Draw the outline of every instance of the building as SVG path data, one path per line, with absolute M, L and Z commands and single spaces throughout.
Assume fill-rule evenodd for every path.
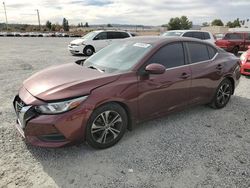
M 228 32 L 229 31 L 229 27 L 223 26 L 209 26 L 205 27 L 201 27 L 201 30 L 204 31 L 208 31 L 214 34 L 223 33 L 223 34 Z

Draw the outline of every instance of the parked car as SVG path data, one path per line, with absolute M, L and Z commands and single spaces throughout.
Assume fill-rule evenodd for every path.
M 250 76 L 250 46 L 248 46 L 248 50 L 242 54 L 240 58 L 241 62 L 241 74 L 247 75 Z
M 120 140 L 127 128 L 131 130 L 133 124 L 139 122 L 158 117 L 180 110 L 192 105 L 203 104 L 209 104 L 216 109 L 225 107 L 239 82 L 240 74 L 239 58 L 206 42 L 196 39 L 176 37 L 132 37 L 112 44 L 85 60 L 80 60 L 75 63 L 65 64 L 48 68 L 35 74 L 26 80 L 13 102 L 18 122 L 16 126 L 23 137 L 34 145 L 48 147 L 59 147 L 70 143 L 86 141 L 92 146 L 98 148 L 106 148 L 112 146 Z
M 0 36 L 5 37 L 7 36 L 7 32 L 0 32 Z
M 15 32 L 12 34 L 16 37 L 21 37 L 21 34 L 19 32 Z
M 221 33 L 217 33 L 214 35 L 215 37 L 214 36 L 215 40 L 219 40 L 224 38 L 225 34 Z
M 217 40 L 215 44 L 219 47 L 223 49 L 236 55 L 238 55 L 238 52 L 241 51 L 245 51 L 247 50 L 249 45 L 250 45 L 250 31 L 249 33 L 245 32 L 232 32 L 230 33 L 226 33 L 223 39 L 219 40 Z
M 20 33 L 21 37 L 29 37 L 29 33 Z
M 98 51 L 112 43 L 114 41 L 125 38 L 132 37 L 132 36 L 130 33 L 122 31 L 105 31 L 102 30 L 98 31 L 94 31 L 87 34 L 81 38 L 79 39 L 73 40 L 68 46 L 68 50 L 73 54 L 83 54 L 87 56 L 91 56 L 93 53 Z
M 14 37 L 14 33 L 10 32 L 7 32 L 6 36 L 9 37 Z
M 169 37 L 167 36 L 184 37 L 188 37 L 195 38 L 209 42 L 213 44 L 215 43 L 215 41 L 214 37 L 211 33 L 207 31 L 193 30 L 170 30 L 172 31 L 168 31 L 162 34 L 162 36 L 166 36 Z

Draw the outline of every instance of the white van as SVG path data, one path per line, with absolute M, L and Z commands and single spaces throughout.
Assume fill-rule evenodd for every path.
M 215 40 L 213 35 L 211 35 L 213 34 L 207 31 L 195 30 L 171 30 L 169 31 L 168 31 L 162 34 L 162 36 L 171 36 L 188 37 L 195 38 L 203 40 L 209 42 L 213 44 L 215 44 Z
M 81 38 L 79 39 L 73 40 L 68 46 L 68 50 L 73 54 L 83 54 L 87 56 L 91 56 L 93 53 L 98 51 L 112 43 L 114 41 L 125 38 L 131 37 L 133 36 L 129 33 L 124 31 L 114 31 L 110 30 L 106 31 L 102 30 L 97 30 L 99 31 L 94 31 L 87 34 Z

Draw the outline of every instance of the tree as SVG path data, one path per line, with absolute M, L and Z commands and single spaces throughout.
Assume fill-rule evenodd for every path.
M 241 27 L 241 25 L 238 17 L 237 19 L 232 22 L 231 21 L 227 22 L 226 26 L 228 26 L 230 28 Z M 242 24 L 244 25 L 243 22 Z
M 57 30 L 56 29 L 56 25 L 54 24 L 52 24 L 51 29 L 53 31 Z
M 188 20 L 189 19 L 185 16 L 181 16 L 180 21 L 182 29 L 190 29 L 192 26 L 192 22 Z
M 202 25 L 204 27 L 208 27 L 209 25 L 209 23 L 207 22 L 203 22 Z
M 114 27 L 110 24 L 107 24 L 107 27 Z
M 212 21 L 211 25 L 214 26 L 224 26 L 224 24 L 220 19 L 216 19 Z
M 192 26 L 192 22 L 188 20 L 189 19 L 185 16 L 181 16 L 183 17 L 178 18 L 180 17 L 171 18 L 167 26 L 168 28 L 168 30 L 175 30 L 186 29 L 190 29 Z
M 87 21 L 84 26 L 85 27 L 89 27 L 89 25 Z
M 49 20 L 46 22 L 46 29 L 47 27 L 50 31 L 51 30 L 52 24 Z
M 63 23 L 62 24 L 64 31 L 69 31 L 69 24 L 67 19 L 65 18 L 63 18 Z

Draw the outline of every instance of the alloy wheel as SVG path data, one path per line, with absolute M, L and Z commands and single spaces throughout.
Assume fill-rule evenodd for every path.
M 105 111 L 98 115 L 94 121 L 93 122 L 91 128 L 91 133 L 94 140 L 98 143 L 102 144 L 106 144 L 111 142 L 116 139 L 121 132 L 122 128 L 122 119 L 120 114 L 114 111 L 108 111 L 110 110 L 106 111 Z
M 231 95 L 231 91 L 230 84 L 226 83 L 225 83 L 223 84 L 222 84 L 218 91 L 217 96 L 217 102 L 221 105 L 222 105 L 226 104 L 229 100 Z

